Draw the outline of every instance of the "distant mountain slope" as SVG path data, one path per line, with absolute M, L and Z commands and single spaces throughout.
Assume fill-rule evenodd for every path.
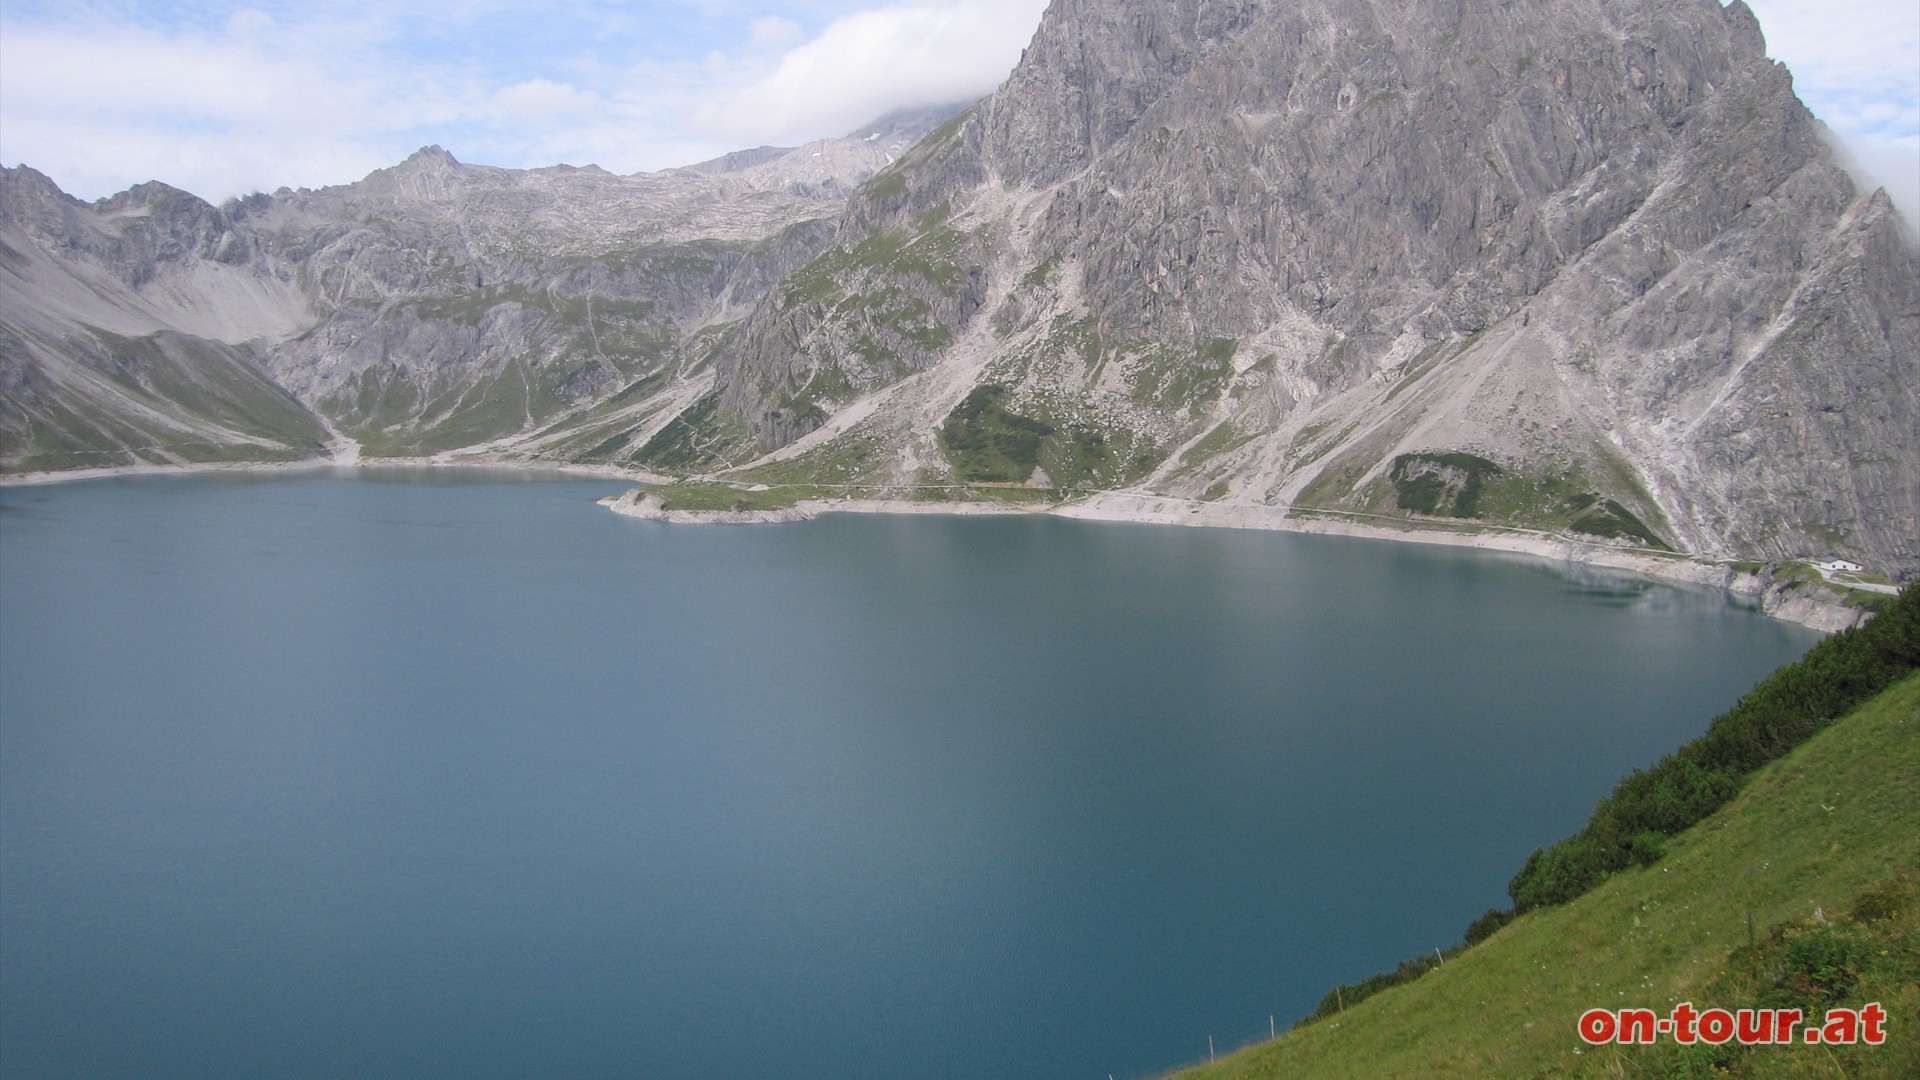
M 0 173 L 0 452 L 9 467 L 61 469 L 145 461 L 282 460 L 318 453 L 329 438 L 323 423 L 264 373 L 252 342 L 282 340 L 312 321 L 305 302 L 294 285 L 265 272 L 256 246 L 233 231 L 225 214 L 181 192 L 150 183 L 90 207 L 60 193 L 48 179 L 23 167 Z
M 218 207 L 155 182 L 89 206 L 62 194 L 47 178 L 22 166 L 0 174 L 0 460 L 10 470 L 169 461 L 278 459 L 318 453 L 338 427 L 374 453 L 426 453 L 544 437 L 576 452 L 567 423 L 626 390 L 615 417 L 635 436 L 670 419 L 703 379 L 716 328 L 740 317 L 772 283 L 825 246 L 847 194 L 951 110 L 896 114 L 849 136 L 666 173 L 619 177 L 591 167 L 523 171 L 464 165 L 436 146 L 350 186 L 253 196 Z
M 1774 558 L 1840 553 L 1889 571 L 1920 569 L 1920 262 L 1885 194 L 1856 194 L 1744 6 L 1698 0 L 1441 0 L 1196 4 L 1179 0 L 1059 0 L 1005 86 L 875 179 L 850 206 L 835 245 L 766 297 L 723 359 L 705 441 L 713 465 L 773 449 L 784 476 L 808 465 L 897 485 L 987 474 L 943 433 L 976 388 L 1001 387 L 989 412 L 1046 433 L 1016 463 L 1065 486 L 1148 490 L 1197 499 L 1526 524 L 1727 556 Z
M 1753 778 L 1735 802 L 1674 840 L 1658 865 L 1624 872 L 1568 905 L 1536 911 L 1426 975 L 1274 1041 L 1179 1075 L 1186 1080 L 1240 1078 L 1572 1076 L 1810 1076 L 1911 1077 L 1920 1069 L 1920 1043 L 1909 1030 L 1920 1009 L 1920 805 L 1912 795 L 1920 770 L 1920 673 L 1894 685 Z M 1575 1032 L 1575 1021 L 1589 1008 L 1647 1008 L 1664 1017 L 1680 1001 L 1707 1008 L 1802 1008 L 1812 1019 L 1832 1005 L 1857 1006 L 1880 1001 L 1893 1019 L 1886 1046 L 1695 1046 L 1685 1050 L 1668 1037 L 1652 1047 L 1587 1046 Z
M 241 454 L 309 452 L 313 429 L 248 405 L 245 423 L 186 415 L 114 369 L 112 335 L 167 334 L 223 388 L 240 356 L 370 453 L 463 453 L 614 464 L 751 483 L 835 482 L 891 489 L 1025 483 L 1065 493 L 1129 493 L 1413 523 L 1518 527 L 1711 557 L 1767 561 L 1845 557 L 1892 577 L 1920 573 L 1920 252 L 1884 194 L 1855 192 L 1744 3 L 1709 0 L 1056 0 L 1003 88 L 961 115 L 910 113 L 808 148 L 748 150 L 698 166 L 634 178 L 566 168 L 521 172 L 465 166 L 434 149 L 347 187 L 259 196 L 216 209 L 155 185 L 85 208 L 17 169 L 0 195 L 0 458 L 8 468 L 46 467 L 183 429 Z M 116 417 L 113 432 L 66 417 Z

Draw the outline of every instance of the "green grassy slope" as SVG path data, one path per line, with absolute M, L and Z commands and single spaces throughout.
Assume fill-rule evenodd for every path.
M 1180 1076 L 1185 1080 L 1300 1077 L 1773 1076 L 1920 1077 L 1920 672 L 1905 678 L 1784 757 L 1758 771 L 1733 803 L 1673 839 L 1660 863 L 1619 873 L 1568 905 L 1537 909 L 1413 983 L 1383 992 L 1333 1017 Z M 1652 1047 L 1587 1047 L 1574 1025 L 1585 1009 L 1645 1007 L 1662 1015 L 1683 1000 L 1698 1007 L 1803 1007 L 1816 1018 L 1827 1006 L 1881 1001 L 1889 1012 L 1885 1046 L 1679 1047 L 1669 1038 Z

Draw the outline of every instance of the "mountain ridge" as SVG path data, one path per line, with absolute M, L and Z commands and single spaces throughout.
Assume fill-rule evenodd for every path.
M 1745 4 L 1695 0 L 1424 0 L 1387 6 L 1367 0 L 1056 0 L 1005 85 L 951 119 L 929 114 L 783 153 L 754 149 L 646 179 L 576 171 L 490 172 L 429 150 L 346 188 L 259 196 L 192 215 L 179 210 L 119 275 L 157 319 L 156 282 L 180 276 L 183 298 L 252 269 L 234 342 L 306 407 L 377 454 L 455 452 L 703 475 L 742 484 L 826 481 L 901 494 L 984 481 L 1472 527 L 1521 527 L 1729 559 L 1852 558 L 1894 576 L 1920 571 L 1920 262 L 1885 193 L 1856 193 Z M 1 295 L 1 373 L 50 369 L 62 346 L 12 325 L 37 296 L 29 282 Z M 0 454 L 20 469 L 27 412 L 0 399 Z M 123 240 L 168 199 L 127 194 Z M 315 325 L 275 341 L 290 323 L 297 298 Z
M 619 177 L 596 168 L 519 170 L 465 164 L 435 145 L 353 184 L 252 195 L 217 206 L 155 181 L 89 204 L 65 195 L 47 177 L 22 165 L 0 175 L 0 452 L 10 470 L 87 466 L 106 461 L 284 460 L 317 453 L 344 433 L 376 453 L 434 453 L 532 432 L 670 367 L 666 380 L 700 378 L 681 348 L 820 247 L 847 192 L 943 114 L 939 109 L 896 113 L 850 136 L 771 152 L 707 175 L 698 169 Z M 276 389 L 260 414 L 233 400 L 210 412 L 161 389 L 190 376 L 175 366 L 205 368 L 198 381 L 252 398 L 262 381 Z

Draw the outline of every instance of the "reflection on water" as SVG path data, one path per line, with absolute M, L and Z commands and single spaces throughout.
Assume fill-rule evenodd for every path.
M 1627 608 L 1643 607 L 1652 610 L 1663 610 L 1676 603 L 1707 604 L 1745 613 L 1757 613 L 1763 608 L 1758 598 L 1734 593 L 1719 587 L 1651 578 L 1614 568 L 1569 562 L 1554 564 L 1554 571 L 1563 577 L 1570 589 L 1591 601 Z
M 1693 593 L 1697 599 L 1724 602 L 1728 594 L 1723 590 L 1712 590 L 1656 581 L 1643 576 L 1609 568 L 1570 562 L 1557 564 L 1556 571 L 1562 575 L 1570 591 L 1579 595 L 1589 602 L 1603 604 L 1619 608 L 1631 608 L 1660 604 L 1673 598 L 1683 590 Z

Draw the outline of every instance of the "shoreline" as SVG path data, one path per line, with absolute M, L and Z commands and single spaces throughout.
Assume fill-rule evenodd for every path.
M 120 477 L 141 477 L 229 473 L 268 474 L 387 469 L 457 469 L 557 473 L 614 480 L 638 484 L 662 484 L 672 482 L 674 478 L 616 466 L 486 458 L 463 459 L 447 455 L 416 457 L 363 457 L 356 453 L 324 458 L 309 458 L 286 462 L 219 462 L 164 464 L 145 463 L 79 469 L 0 474 L 0 487 L 26 487 Z
M 1207 503 L 1160 495 L 1103 494 L 1067 504 L 1026 507 L 1007 504 L 870 499 L 804 500 L 782 509 L 730 511 L 669 510 L 638 489 L 599 501 L 620 515 L 674 524 L 747 524 L 800 522 L 831 513 L 1002 515 L 1049 515 L 1095 521 L 1290 532 L 1469 548 L 1528 556 L 1565 565 L 1580 565 L 1630 573 L 1676 584 L 1720 590 L 1757 606 L 1765 615 L 1829 634 L 1861 624 L 1871 613 L 1845 604 L 1843 594 L 1823 582 L 1817 590 L 1794 589 L 1795 582 L 1684 554 L 1662 555 L 1530 530 L 1495 526 L 1484 532 L 1459 532 L 1436 528 L 1395 528 L 1336 518 L 1336 512 L 1313 510 L 1297 513 L 1288 507 Z
M 1342 518 L 1340 512 L 1245 504 L 1219 504 L 1151 494 L 1100 493 L 1069 503 L 1026 506 L 984 501 L 927 501 L 875 498 L 808 499 L 777 510 L 669 510 L 637 488 L 597 501 L 622 516 L 678 524 L 755 524 L 800 522 L 830 513 L 989 515 L 1048 515 L 1094 521 L 1305 533 L 1477 549 L 1529 556 L 1552 562 L 1614 570 L 1684 585 L 1717 589 L 1757 606 L 1765 615 L 1830 634 L 1862 623 L 1869 612 L 1846 604 L 1837 587 L 1823 581 L 1818 589 L 1795 588 L 1800 582 L 1684 554 L 1664 555 L 1514 527 L 1488 526 L 1474 533 L 1444 528 L 1392 527 Z M 639 485 L 669 485 L 675 478 L 612 465 L 589 465 L 444 454 L 424 457 L 366 458 L 351 452 L 290 462 L 216 462 L 170 465 L 142 464 L 0 475 L 0 487 L 35 486 L 126 476 L 169 476 L 223 473 L 267 474 L 366 469 L 467 469 L 549 473 L 614 480 Z

